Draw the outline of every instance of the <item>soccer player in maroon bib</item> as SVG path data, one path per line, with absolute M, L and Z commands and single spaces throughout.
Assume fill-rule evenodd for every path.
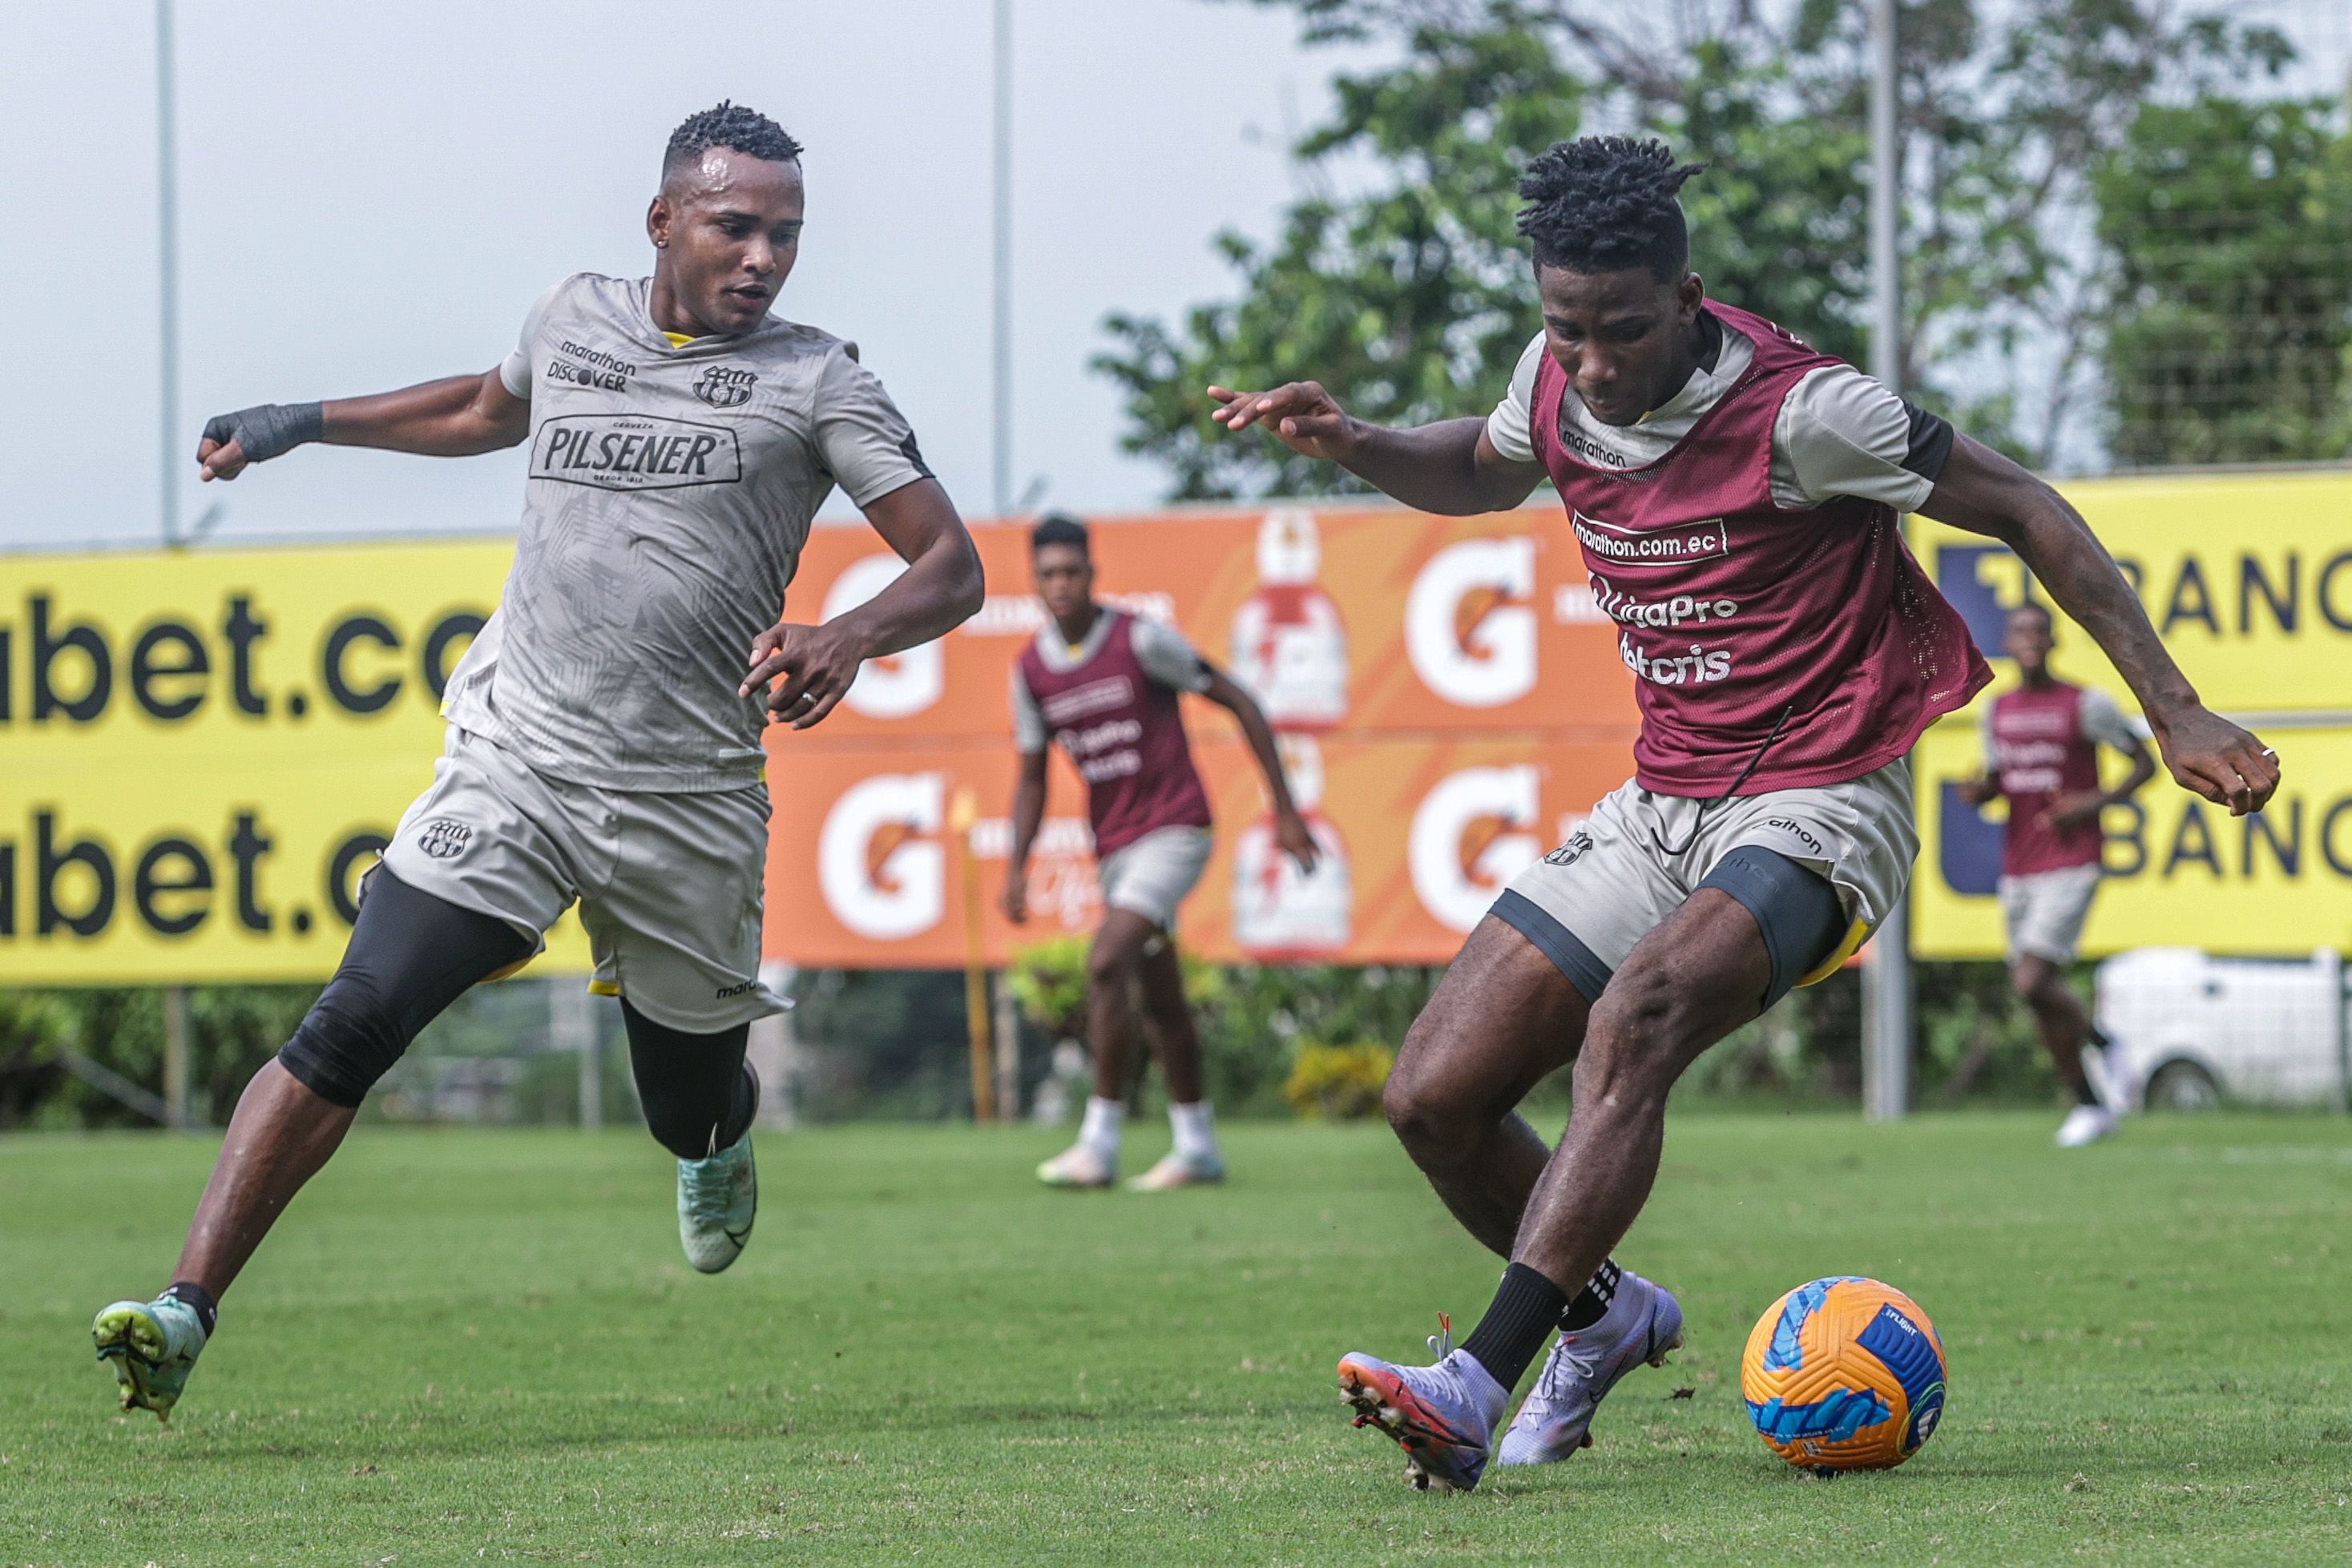
M 1999 891 L 2008 932 L 2008 961 L 2014 988 L 2034 1015 L 2037 1030 L 2076 1103 L 2056 1135 L 2060 1147 L 2079 1147 L 2111 1134 L 2116 1124 L 2106 1043 L 2065 978 L 2103 873 L 2100 816 L 2105 807 L 2126 800 L 2153 776 L 2155 763 L 2120 708 L 2105 693 L 2058 680 L 2048 668 L 2055 625 L 2047 607 L 2029 601 L 2008 613 L 2003 649 L 2016 663 L 2020 684 L 1990 703 L 1981 718 L 1986 771 L 1961 790 L 1976 805 L 2004 796 L 2009 803 Z M 2116 789 L 2101 789 L 2097 750 L 2103 744 L 2124 755 L 2131 769 Z
M 1032 533 L 1033 570 L 1048 620 L 1012 671 L 1011 700 L 1020 766 L 1003 907 L 1017 925 L 1027 916 L 1027 861 L 1045 810 L 1048 739 L 1060 743 L 1086 783 L 1105 915 L 1089 955 L 1089 1027 L 1096 1082 L 1075 1146 L 1039 1167 L 1039 1178 L 1055 1186 L 1107 1186 L 1115 1181 L 1132 1040 L 1139 1021 L 1153 1043 L 1167 1081 L 1174 1145 L 1171 1154 L 1129 1185 L 1136 1190 L 1160 1190 L 1223 1178 L 1196 1036 L 1173 944 L 1176 908 L 1199 880 L 1213 847 L 1210 806 L 1192 758 L 1178 694 L 1191 691 L 1233 711 L 1265 776 L 1278 846 L 1310 872 L 1318 853 L 1310 830 L 1293 805 L 1270 728 L 1254 697 L 1201 656 L 1175 629 L 1097 602 L 1087 532 L 1081 521 L 1059 515 L 1044 518 Z
M 1385 1094 L 1391 1123 L 1454 1216 L 1509 1264 L 1491 1305 L 1464 1344 L 1419 1367 L 1352 1353 L 1339 1364 L 1343 1395 L 1405 1448 L 1415 1484 L 1473 1487 L 1486 1465 L 1563 1460 L 1585 1444 L 1596 1405 L 1621 1376 L 1680 1343 L 1682 1312 L 1671 1294 L 1610 1260 L 1656 1178 L 1667 1091 L 1706 1048 L 1851 954 L 1904 895 L 1915 849 L 1907 752 L 1930 721 L 1964 705 L 1990 678 L 1960 620 L 1909 556 L 1897 520 L 1908 509 L 2005 541 L 2106 653 L 2136 693 L 2176 781 L 2239 814 L 2261 809 L 2277 784 L 2276 758 L 2246 731 L 2208 711 L 2164 649 L 2115 563 L 2070 506 L 2035 476 L 1760 318 L 1706 298 L 1675 193 L 1693 173 L 1661 143 L 1612 136 L 1559 143 L 1532 161 L 1520 187 L 1544 323 L 1494 414 L 1396 431 L 1354 419 L 1311 381 L 1261 392 L 1208 389 L 1229 432 L 1259 426 L 1301 455 L 1332 460 L 1409 506 L 1453 516 L 1510 509 L 1547 480 L 1556 488 L 1634 683 L 1642 721 L 1633 774 L 1570 839 L 1497 896 L 1408 1036 Z M 1511 1109 L 1550 1071 L 1573 1062 L 1574 1110 L 1555 1148 Z M 1510 1393 L 1557 1329 L 1559 1337 L 1507 1431 Z

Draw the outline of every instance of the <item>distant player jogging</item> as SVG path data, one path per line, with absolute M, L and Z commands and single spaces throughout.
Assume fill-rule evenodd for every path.
M 727 103 L 687 120 L 670 138 L 646 225 L 656 252 L 649 278 L 573 275 L 530 308 L 517 348 L 499 367 L 367 398 L 250 408 L 210 421 L 197 450 L 203 479 L 224 479 L 310 441 L 454 457 L 530 444 L 520 538 L 499 606 L 450 680 L 446 751 L 370 875 L 342 964 L 291 1040 L 243 1092 L 168 1289 L 157 1299 L 109 1305 L 93 1325 L 98 1354 L 117 1371 L 122 1405 L 168 1416 L 216 1324 L 217 1303 L 285 1207 L 341 1144 L 364 1095 L 425 1025 L 472 985 L 520 967 L 575 900 L 595 952 L 595 989 L 620 998 L 637 1089 L 653 1135 L 677 1155 L 678 1228 L 690 1262 L 705 1273 L 728 1268 L 750 1238 L 758 1202 L 751 1135 L 758 1087 L 744 1061 L 748 1023 L 783 1006 L 758 979 L 767 820 L 761 729 L 770 717 L 804 729 L 830 714 L 866 660 L 936 639 L 979 608 L 982 576 L 966 528 L 920 456 L 911 430 L 848 342 L 769 314 L 797 257 L 805 206 L 799 144 L 763 115 Z M 871 601 L 820 625 L 776 623 L 814 511 L 837 484 L 908 567 Z
M 2206 710 L 2161 644 L 2115 564 L 2071 507 L 2033 476 L 1758 316 L 1706 298 L 1676 193 L 1693 173 L 1660 142 L 1607 136 L 1559 143 L 1531 162 L 1520 186 L 1544 322 L 1494 414 L 1395 431 L 1353 419 L 1316 382 L 1252 392 L 1208 389 L 1229 432 L 1261 425 L 1297 453 L 1335 461 L 1396 498 L 1433 513 L 1467 515 L 1517 507 L 1548 478 L 1557 488 L 1635 685 L 1642 719 L 1633 779 L 1601 802 L 1587 823 L 1497 896 L 1410 1032 L 1385 1094 L 1391 1124 L 1459 1221 L 1509 1264 L 1488 1310 L 1459 1350 L 1435 1338 L 1436 1364 L 1407 1367 L 1356 1353 L 1339 1363 L 1342 1393 L 1360 1416 L 1402 1444 L 1414 1484 L 1472 1488 L 1486 1466 L 1561 1461 L 1586 1443 L 1596 1406 L 1623 1375 L 1679 1343 L 1682 1313 L 1671 1293 L 1611 1261 L 1656 1178 L 1667 1091 L 1704 1049 L 1853 952 L 1904 894 L 1915 850 L 1907 753 L 1931 719 L 1965 704 L 1990 678 L 1960 621 L 1908 555 L 1896 517 L 1909 509 L 2009 543 L 2130 682 L 2177 781 L 2239 814 L 2261 809 L 2279 779 L 2275 758 L 2248 732 Z M 1572 1061 L 1574 1109 L 1555 1149 L 1512 1109 L 1544 1076 Z M 1555 1329 L 1559 1340 L 1507 1430 L 1510 1392 Z
M 2053 617 L 2046 606 L 2028 601 L 2008 613 L 2003 647 L 2018 666 L 2019 684 L 1990 703 L 1981 719 L 1985 770 L 1961 789 L 1973 805 L 2005 797 L 2009 806 L 1998 891 L 2007 928 L 2008 962 L 2013 988 L 2031 1010 L 2044 1047 L 2076 1103 L 2055 1136 L 2060 1147 L 2080 1147 L 2112 1134 L 2116 1125 L 2116 1088 L 2104 1038 L 2065 978 L 2102 876 L 2103 809 L 2126 801 L 2154 776 L 2155 763 L 2128 719 L 2107 694 L 2057 680 L 2048 666 L 2055 640 Z M 2111 790 L 2100 788 L 2099 747 L 2116 750 L 2129 763 L 2126 777 Z
M 1012 669 L 1011 705 L 1020 765 L 1003 908 L 1016 925 L 1027 919 L 1027 864 L 1046 802 L 1048 740 L 1059 742 L 1086 782 L 1105 913 L 1088 958 L 1088 1027 L 1096 1079 L 1076 1145 L 1039 1167 L 1040 1179 L 1054 1186 L 1102 1187 L 1115 1183 L 1134 1040 L 1139 1029 L 1150 1040 L 1166 1079 L 1174 1147 L 1129 1187 L 1159 1191 L 1224 1178 L 1193 1020 L 1184 996 L 1173 935 L 1178 907 L 1200 879 L 1213 846 L 1209 802 L 1192 758 L 1178 694 L 1193 692 L 1234 714 L 1264 774 L 1274 810 L 1276 844 L 1310 873 L 1319 853 L 1309 829 L 1294 806 L 1269 726 L 1253 696 L 1199 654 L 1174 628 L 1097 602 L 1087 527 L 1059 514 L 1043 518 L 1032 532 L 1033 571 L 1048 620 Z

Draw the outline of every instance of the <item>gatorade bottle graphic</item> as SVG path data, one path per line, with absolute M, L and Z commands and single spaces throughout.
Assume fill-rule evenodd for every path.
M 1348 651 L 1346 632 L 1335 603 L 1317 582 L 1320 561 L 1319 542 L 1313 513 L 1304 508 L 1282 507 L 1268 511 L 1261 524 L 1255 550 L 1261 584 L 1236 611 L 1231 632 L 1230 663 L 1237 679 L 1256 696 L 1271 725 L 1277 729 L 1318 731 L 1334 727 L 1345 719 L 1348 704 Z
M 1319 809 L 1324 786 L 1319 743 L 1308 736 L 1286 734 L 1277 737 L 1284 768 L 1295 801 L 1321 852 L 1315 872 L 1305 875 L 1276 841 L 1270 806 L 1244 829 L 1236 840 L 1232 883 L 1235 942 L 1256 960 L 1279 963 L 1326 960 L 1346 948 L 1352 934 L 1352 878 L 1345 844 L 1336 826 Z

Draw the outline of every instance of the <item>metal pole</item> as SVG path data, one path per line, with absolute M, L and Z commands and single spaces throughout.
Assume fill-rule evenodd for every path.
M 604 1126 L 603 1074 L 599 1031 L 586 987 L 574 977 L 554 977 L 547 980 L 551 1049 L 576 1052 L 578 1071 L 579 1124 L 583 1131 L 596 1131 Z
M 996 1107 L 999 1120 L 1009 1122 L 1018 1120 L 1020 1099 L 1020 1062 L 1017 1006 L 1011 985 L 1009 969 L 1000 969 L 995 974 L 994 1011 L 996 1090 Z
M 160 518 L 162 542 L 168 548 L 178 542 L 178 309 L 174 54 L 172 0 L 156 0 L 155 21 L 157 68 L 156 91 L 157 106 L 160 352 L 159 356 Z
M 166 1124 L 176 1131 L 189 1128 L 189 1030 L 187 988 L 179 985 L 163 988 L 163 1077 Z
M 993 35 L 993 126 L 992 485 L 993 514 L 1001 518 L 1013 510 L 1011 405 L 1012 394 L 1012 163 L 1013 114 L 1012 0 L 995 0 Z
M 1900 287 L 1900 136 L 1898 115 L 1897 0 L 1871 0 L 1869 16 L 1872 53 L 1871 133 L 1872 137 L 1871 262 L 1874 287 L 1873 374 L 1891 389 L 1901 392 L 1904 365 Z M 1914 1019 L 1906 897 L 1895 905 L 1869 945 L 1864 968 L 1863 1098 L 1865 1117 L 1874 1120 L 1896 1120 L 1907 1113 Z

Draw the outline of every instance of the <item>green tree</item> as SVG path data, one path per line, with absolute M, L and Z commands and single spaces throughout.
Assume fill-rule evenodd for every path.
M 1687 189 L 1696 267 L 1715 291 L 1849 359 L 1865 352 L 1868 43 L 1863 0 L 1798 0 L 1785 6 L 1701 0 L 1669 7 L 1613 7 L 1591 0 L 1252 0 L 1296 11 L 1309 41 L 1383 40 L 1401 48 L 1397 65 L 1337 80 L 1338 113 L 1295 149 L 1315 193 L 1289 211 L 1278 243 L 1262 249 L 1231 230 L 1215 240 L 1238 274 L 1236 298 L 1195 308 L 1180 326 L 1128 314 L 1106 321 L 1117 347 L 1096 363 L 1127 390 L 1127 445 L 1167 467 L 1171 499 L 1202 499 L 1354 488 L 1349 476 L 1257 439 L 1229 441 L 1209 419 L 1203 386 L 1319 379 L 1361 416 L 1402 423 L 1483 412 L 1499 394 L 1538 319 L 1531 270 L 1514 227 L 1516 172 L 1529 153 L 1595 120 L 1654 130 L 1711 172 Z M 2031 458 L 2049 459 L 2100 334 L 2108 297 L 2068 215 L 2086 209 L 2085 174 L 2125 138 L 2149 93 L 2273 74 L 2292 52 L 2277 33 L 2176 15 L 2160 0 L 2032 0 L 1998 11 L 1975 0 L 1909 0 L 1900 23 L 1907 327 L 1901 350 L 1906 389 Z M 1358 194 L 1334 193 L 1341 161 L 1376 174 Z M 2038 399 L 2016 396 L 2030 370 L 2043 384 Z
M 1412 30 L 1408 59 L 1391 69 L 1339 79 L 1337 119 L 1296 149 L 1321 190 L 1290 209 L 1279 241 L 1265 251 L 1230 229 L 1214 242 L 1242 278 L 1240 298 L 1194 308 L 1180 330 L 1150 319 L 1115 314 L 1105 325 L 1124 348 L 1096 363 L 1126 388 L 1131 429 L 1122 444 L 1157 458 L 1171 474 L 1171 499 L 1195 500 L 1250 494 L 1307 494 L 1352 486 L 1349 476 L 1265 443 L 1231 441 L 1209 419 L 1203 387 L 1213 381 L 1256 386 L 1310 377 L 1325 380 L 1357 413 L 1386 423 L 1418 423 L 1488 407 L 1504 392 L 1532 319 L 1533 287 L 1514 225 L 1517 170 L 1532 153 L 1578 131 L 1585 89 L 1534 35 L 1513 29 L 1456 30 L 1433 24 Z M 1373 160 L 1384 175 L 1370 193 L 1343 199 L 1328 190 L 1328 170 L 1343 156 Z
M 2098 236 L 2114 269 L 2114 299 L 2103 350 L 2116 460 L 2135 466 L 2343 457 L 2352 446 L 2352 145 L 2342 104 L 2320 99 L 2249 103 L 2207 94 L 2183 105 L 2148 107 L 2095 173 Z

